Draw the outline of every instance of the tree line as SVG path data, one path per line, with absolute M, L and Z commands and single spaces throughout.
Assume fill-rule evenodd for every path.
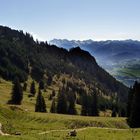
M 114 117 L 118 116 L 123 117 L 127 116 L 126 115 L 126 110 L 124 106 L 121 106 L 121 103 L 119 103 L 118 99 L 113 97 L 109 100 L 105 100 L 102 96 L 99 96 L 98 90 L 93 89 L 91 88 L 88 92 L 86 89 L 79 87 L 73 83 L 62 78 L 62 82 L 63 86 L 59 88 L 58 93 L 54 90 L 52 90 L 52 92 L 47 99 L 51 101 L 51 106 L 49 111 L 48 112 L 46 104 L 47 100 L 44 97 L 45 92 L 41 92 L 46 90 L 46 87 L 51 85 L 53 80 L 51 79 L 53 79 L 50 75 L 45 83 L 42 79 L 37 85 L 34 79 L 31 83 L 29 88 L 29 92 L 28 96 L 29 98 L 34 97 L 36 98 L 35 108 L 35 112 L 47 112 L 63 114 L 69 114 L 73 115 L 80 114 L 84 116 L 99 116 L 99 112 L 102 111 L 106 111 L 107 109 L 112 110 L 112 112 L 111 116 Z M 14 104 L 18 105 L 22 104 L 23 96 L 23 91 L 27 91 L 27 86 L 29 86 L 26 81 L 21 85 L 20 81 L 17 76 L 13 82 L 13 86 L 11 94 L 11 98 L 8 102 L 8 104 Z M 76 105 L 80 105 L 81 107 L 80 112 L 77 112 Z M 36 90 L 36 89 L 38 85 L 38 90 Z
M 60 88 L 57 94 L 56 95 L 56 91 L 53 90 L 48 99 L 53 101 L 52 102 L 51 104 L 50 111 L 52 113 L 67 114 L 76 115 L 77 113 L 76 107 L 77 99 L 77 95 L 73 90 L 72 88 L 67 85 L 62 85 L 64 86 Z M 81 115 L 88 116 L 98 116 L 99 114 L 98 102 L 98 98 L 96 92 L 93 93 L 93 95 L 88 95 L 85 90 L 81 90 L 80 104 L 81 106 Z M 47 109 L 46 102 L 43 95 L 42 90 L 44 90 L 45 86 L 44 88 L 45 85 L 43 81 L 40 81 L 38 85 L 38 92 L 37 94 L 35 81 L 32 81 L 30 87 L 30 92 L 28 96 L 29 98 L 32 97 L 36 97 L 35 110 L 35 112 L 47 112 Z M 17 76 L 13 82 L 13 87 L 11 93 L 11 98 L 8 102 L 8 104 L 22 105 L 23 95 L 23 91 L 26 91 L 27 89 L 27 82 L 24 82 L 24 84 L 22 86 L 18 78 Z M 50 85 L 51 83 L 50 77 L 49 80 L 48 84 Z M 34 95 L 38 94 L 37 95 L 37 96 Z

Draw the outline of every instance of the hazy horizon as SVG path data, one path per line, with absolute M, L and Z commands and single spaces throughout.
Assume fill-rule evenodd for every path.
M 45 40 L 49 41 L 55 38 L 59 39 L 80 40 L 87 40 L 91 39 L 96 41 L 113 40 L 126 40 L 130 39 L 135 40 L 140 40 L 139 26 L 140 24 L 140 15 L 137 13 L 140 13 L 140 0 L 119 0 L 115 1 L 109 0 L 104 1 L 100 0 L 79 0 L 75 1 L 73 0 L 69 1 L 61 0 L 45 0 L 38 1 L 28 0 L 20 1 L 16 0 L 10 1 L 4 0 L 6 1 L 1 0 L 0 11 L 0 24 L 6 26 L 16 29 L 31 33 L 34 37 L 40 40 Z

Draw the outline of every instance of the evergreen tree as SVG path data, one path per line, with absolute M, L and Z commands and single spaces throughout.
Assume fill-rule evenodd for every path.
M 112 115 L 110 116 L 115 117 L 117 116 L 117 113 L 115 107 L 112 111 Z
M 126 115 L 126 109 L 122 108 L 121 108 L 119 112 L 119 117 L 126 117 L 127 113 Z
M 11 94 L 12 96 L 11 95 L 11 100 L 8 101 L 8 104 L 13 104 L 20 105 L 22 101 L 23 97 L 23 90 L 21 85 L 20 84 L 18 77 L 16 77 L 13 83 L 13 86 Z
M 92 115 L 93 109 L 93 97 L 90 95 L 88 95 L 87 98 L 87 115 L 90 116 L 94 116 Z
M 93 98 L 91 106 L 91 115 L 94 116 L 99 116 L 98 105 L 98 99 L 96 91 L 93 95 Z
M 129 90 L 128 96 L 127 107 L 127 117 L 130 117 L 131 109 L 132 105 L 131 107 L 133 98 L 133 91 L 134 93 L 132 86 Z
M 32 81 L 30 89 L 30 92 L 34 97 L 36 93 L 35 85 L 35 82 L 33 81 Z
M 26 91 L 27 89 L 27 84 L 28 83 L 24 82 L 23 89 L 23 91 Z
M 56 103 L 54 98 L 52 101 L 52 102 L 50 110 L 51 113 L 56 113 Z
M 64 90 L 59 90 L 58 97 L 57 109 L 57 113 L 63 114 L 67 114 L 67 102 L 65 92 Z
M 75 100 L 75 94 L 71 92 L 70 93 L 69 100 L 68 113 L 68 114 L 75 115 L 77 114 L 75 106 L 75 102 L 76 98 Z
M 132 103 L 131 107 L 130 116 L 128 119 L 128 124 L 131 126 L 129 127 L 136 128 L 140 127 L 140 83 L 136 82 L 135 83 L 133 89 L 133 96 Z
M 45 101 L 43 95 L 42 97 L 42 93 L 40 89 L 38 95 L 39 96 L 37 96 L 35 108 L 35 112 L 47 112 L 46 107 Z
M 88 115 L 88 99 L 87 94 L 84 90 L 82 97 L 82 102 L 81 115 L 86 116 Z
M 41 80 L 39 83 L 39 89 L 44 89 L 44 82 Z
M 49 75 L 47 80 L 47 84 L 49 87 L 52 83 L 52 76 Z

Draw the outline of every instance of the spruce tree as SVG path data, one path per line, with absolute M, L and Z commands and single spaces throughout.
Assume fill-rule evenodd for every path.
M 92 115 L 93 109 L 93 97 L 90 95 L 88 95 L 87 100 L 87 104 L 88 102 L 87 107 L 87 115 L 90 116 L 94 116 Z
M 44 82 L 41 80 L 39 83 L 39 89 L 44 89 Z
M 30 89 L 30 92 L 34 97 L 36 93 L 35 85 L 35 82 L 33 81 L 32 81 Z
M 77 114 L 75 106 L 75 102 L 76 98 L 75 100 L 75 94 L 71 92 L 70 93 L 69 100 L 68 113 L 68 114 L 75 115 Z
M 99 116 L 98 105 L 98 99 L 96 91 L 93 95 L 92 99 L 91 108 L 91 115 L 94 116 Z
M 52 79 L 53 80 L 51 75 L 49 75 L 47 80 L 47 84 L 49 87 L 52 83 Z
M 24 82 L 23 87 L 23 91 L 26 91 L 27 89 L 27 84 L 28 83 Z
M 115 107 L 112 111 L 112 112 L 111 116 L 114 117 L 118 116 L 117 115 L 117 113 Z
M 47 112 L 46 107 L 45 101 L 43 95 L 42 97 L 42 93 L 40 89 L 39 92 L 37 96 L 35 108 L 35 112 Z
M 121 108 L 119 112 L 119 117 L 126 117 L 127 116 L 126 111 L 126 109 L 125 108 Z
M 57 100 L 58 98 L 57 107 L 57 113 L 62 114 L 67 114 L 67 101 L 66 97 L 65 92 L 64 90 L 59 90 L 58 96 Z
M 9 105 L 10 104 L 20 105 L 22 101 L 23 97 L 23 90 L 18 78 L 19 77 L 16 77 L 13 83 L 13 86 L 11 94 L 12 96 L 11 95 L 11 100 L 8 101 Z
M 82 102 L 81 115 L 83 116 L 87 116 L 88 114 L 88 99 L 87 94 L 84 90 L 82 97 Z
M 134 92 L 132 86 L 129 90 L 128 96 L 127 107 L 127 117 L 130 117 L 131 110 L 133 97 Z
M 130 117 L 128 119 L 128 124 L 131 126 L 129 127 L 135 128 L 139 128 L 140 126 L 140 83 L 136 82 L 135 83 L 133 89 L 133 96 L 131 108 Z
M 50 110 L 51 113 L 56 113 L 56 103 L 54 98 L 52 101 L 52 102 Z

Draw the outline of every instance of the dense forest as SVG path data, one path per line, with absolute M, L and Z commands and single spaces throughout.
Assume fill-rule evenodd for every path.
M 33 38 L 29 33 L 25 33 L 22 31 L 13 30 L 7 27 L 0 26 L 0 76 L 3 78 L 14 82 L 15 77 L 18 79 L 16 83 L 24 83 L 24 89 L 26 89 L 26 82 L 29 75 L 37 82 L 39 83 L 39 92 L 37 98 L 37 102 L 44 101 L 42 95 L 41 90 L 46 88 L 45 84 L 46 85 L 50 85 L 53 81 L 54 76 L 61 77 L 62 74 L 66 74 L 70 77 L 69 80 L 62 79 L 63 86 L 61 86 L 57 97 L 58 99 L 56 108 L 53 108 L 55 101 L 52 101 L 52 106 L 51 111 L 60 113 L 69 114 L 77 114 L 74 105 L 75 101 L 78 104 L 82 105 L 81 115 L 91 115 L 98 116 L 98 111 L 97 107 L 98 105 L 100 110 L 109 109 L 117 111 L 118 113 L 126 109 L 126 104 L 127 98 L 128 88 L 119 82 L 103 69 L 98 65 L 95 59 L 89 52 L 82 50 L 78 47 L 68 50 L 58 47 L 54 45 L 50 45 L 46 42 L 35 40 Z M 35 111 L 42 110 L 37 104 Z M 31 93 L 34 94 L 34 88 L 33 90 L 34 82 L 31 88 Z M 66 107 L 67 103 L 65 101 L 69 102 L 69 106 L 65 109 L 63 107 Z M 79 84 L 81 83 L 77 81 L 81 81 L 85 84 Z M 97 99 L 99 103 L 97 106 Z M 9 102 L 13 101 L 11 99 Z M 62 107 L 64 110 L 61 110 Z M 106 62 L 104 59 L 104 63 Z M 94 107 L 94 111 L 92 110 Z

